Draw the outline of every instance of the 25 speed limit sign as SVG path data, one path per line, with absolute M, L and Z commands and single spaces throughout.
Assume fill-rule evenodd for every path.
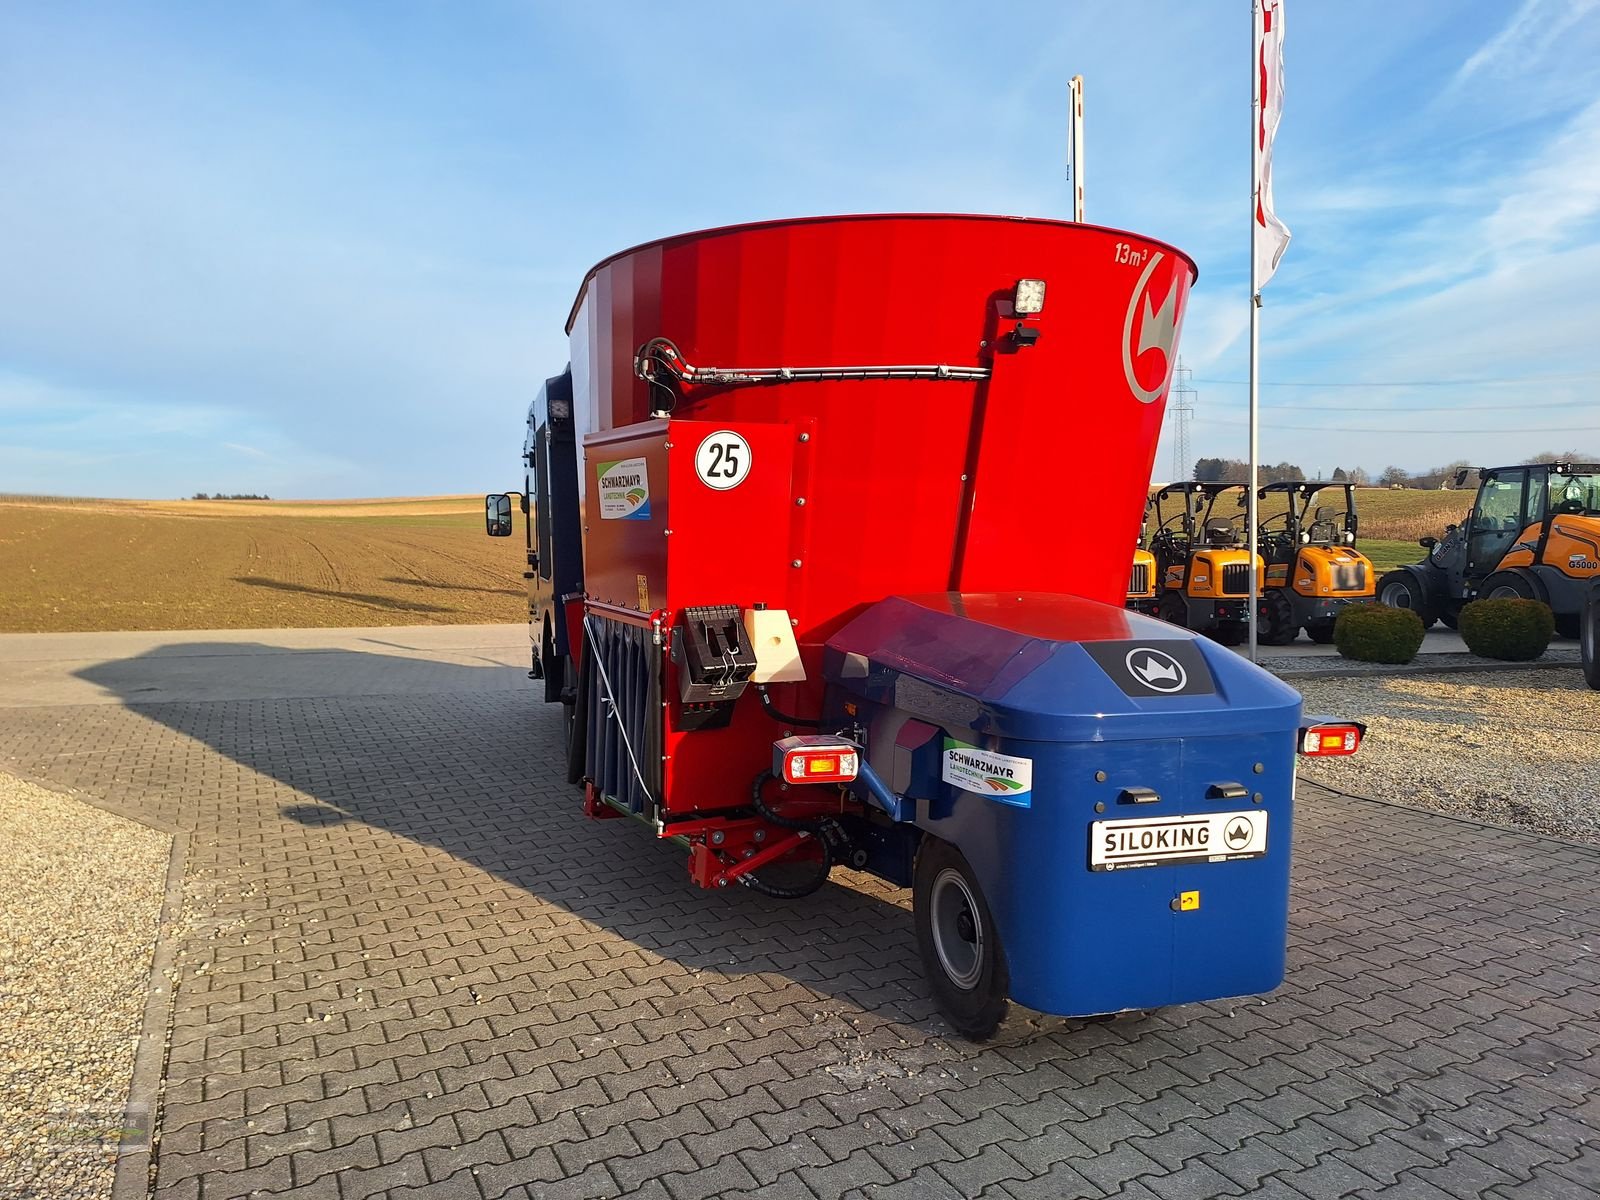
M 728 490 L 741 484 L 749 473 L 752 457 L 750 447 L 742 435 L 730 430 L 719 430 L 704 438 L 697 449 L 695 463 L 697 474 L 702 483 L 716 490 Z

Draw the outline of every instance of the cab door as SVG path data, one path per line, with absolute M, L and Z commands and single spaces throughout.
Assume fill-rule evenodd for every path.
M 1514 468 L 1498 472 L 1483 481 L 1471 517 L 1468 544 L 1467 577 L 1475 581 L 1481 580 L 1494 570 L 1525 526 L 1525 513 L 1529 476 L 1528 468 Z

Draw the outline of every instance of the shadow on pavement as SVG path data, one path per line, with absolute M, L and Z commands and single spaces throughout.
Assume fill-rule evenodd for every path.
M 155 659 L 170 655 L 170 647 L 84 669 L 78 675 L 120 696 L 124 705 L 282 786 L 264 787 L 246 775 L 237 786 L 201 788 L 180 779 L 168 818 L 217 842 L 220 862 L 235 841 L 239 861 L 254 863 L 284 901 L 341 891 L 348 900 L 341 919 L 366 926 L 374 906 L 385 921 L 394 907 L 416 915 L 415 936 L 425 942 L 434 926 L 467 920 L 484 948 L 512 943 L 522 957 L 547 959 L 558 976 L 572 946 L 599 930 L 629 944 L 606 946 L 606 955 L 645 950 L 636 974 L 649 975 L 649 955 L 659 955 L 694 971 L 709 985 L 773 973 L 892 1020 L 922 1022 L 932 1017 L 901 892 L 866 876 L 836 870 L 835 881 L 804 901 L 775 901 L 740 888 L 712 894 L 689 884 L 684 850 L 633 820 L 587 820 L 578 788 L 566 783 L 560 706 L 540 703 L 520 668 L 472 666 L 344 650 L 297 651 L 242 644 L 186 644 L 190 662 L 215 652 L 219 670 L 247 670 L 270 661 L 274 686 L 294 697 L 293 678 L 360 680 L 356 694 L 242 701 L 141 700 Z M 580 920 L 552 920 L 537 905 L 520 904 L 521 920 L 484 899 L 500 893 L 462 866 L 482 871 Z M 380 831 L 443 852 L 456 866 L 374 835 Z

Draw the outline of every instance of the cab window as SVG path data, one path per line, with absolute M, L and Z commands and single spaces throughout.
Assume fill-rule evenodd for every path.
M 1527 478 L 1525 470 L 1506 471 L 1485 484 L 1480 491 L 1473 524 L 1482 529 L 1509 530 L 1520 526 L 1522 519 L 1523 496 Z

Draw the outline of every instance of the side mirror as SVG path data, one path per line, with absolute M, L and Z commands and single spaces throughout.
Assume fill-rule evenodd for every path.
M 1469 473 L 1469 469 L 1462 469 L 1457 471 L 1454 477 L 1454 483 L 1456 487 L 1462 486 L 1468 477 Z
M 1419 544 L 1423 547 L 1431 550 L 1437 543 L 1438 539 L 1431 535 L 1424 536 L 1419 539 Z
M 492 537 L 507 537 L 513 533 L 510 496 L 506 494 L 489 494 L 485 498 L 486 533 Z

